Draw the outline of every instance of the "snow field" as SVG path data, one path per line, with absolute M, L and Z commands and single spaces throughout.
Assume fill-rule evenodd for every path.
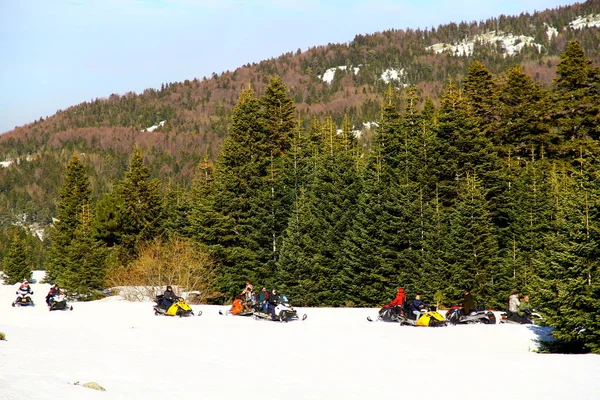
M 592 355 L 544 355 L 535 353 L 539 339 L 549 334 L 546 328 L 515 325 L 475 325 L 438 328 L 402 327 L 396 324 L 366 321 L 366 316 L 376 317 L 377 309 L 300 308 L 299 313 L 308 315 L 308 320 L 283 323 L 254 320 L 250 317 L 222 316 L 218 312 L 228 310 L 225 306 L 192 305 L 194 311 L 202 311 L 203 315 L 186 318 L 154 316 L 151 302 L 127 302 L 116 296 L 88 303 L 72 303 L 74 311 L 48 311 L 43 301 L 50 285 L 33 283 L 35 307 L 11 307 L 16 286 L 0 285 L 0 331 L 5 332 L 8 340 L 0 342 L 0 400 L 158 399 L 175 398 L 212 400 L 235 399 L 309 400 L 316 399 L 396 399 L 400 398 L 439 399 L 600 399 L 600 357 Z M 74 385 L 77 381 L 81 384 L 93 381 L 105 387 L 105 393 Z

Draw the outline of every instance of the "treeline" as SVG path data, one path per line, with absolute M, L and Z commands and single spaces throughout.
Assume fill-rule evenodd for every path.
M 586 57 L 579 41 L 572 41 L 561 56 L 552 88 L 545 89 L 517 65 L 502 75 L 494 75 L 480 62 L 473 62 L 460 86 L 448 82 L 440 99 L 421 99 L 416 89 L 388 89 L 371 147 L 366 150 L 358 143 L 348 118 L 339 126 L 330 118 L 313 118 L 307 125 L 299 118 L 294 102 L 281 78 L 273 77 L 260 98 L 249 88 L 244 90 L 233 109 L 229 133 L 214 165 L 206 156 L 190 186 L 165 185 L 150 175 L 141 150 L 136 147 L 125 175 L 94 205 L 83 161 L 75 155 L 68 164 L 46 262 L 49 279 L 77 293 L 90 293 L 118 280 L 131 285 L 147 283 L 149 274 L 156 284 L 180 284 L 191 290 L 201 283 L 182 284 L 177 275 L 167 273 L 179 254 L 202 254 L 195 270 L 204 275 L 202 290 L 208 302 L 228 302 L 248 281 L 286 293 L 296 305 L 308 306 L 379 306 L 390 299 L 399 285 L 429 301 L 452 305 L 466 288 L 489 307 L 504 308 L 510 293 L 516 289 L 531 296 L 533 304 L 544 312 L 563 351 L 600 351 L 600 293 L 598 261 L 600 237 L 599 136 L 600 70 Z M 4 256 L 5 273 L 12 270 L 11 256 Z M 170 246 L 189 250 L 166 251 Z
M 136 143 L 143 151 L 152 176 L 180 184 L 190 184 L 195 166 L 202 160 L 197 156 L 207 154 L 214 163 L 231 124 L 231 112 L 248 83 L 260 94 L 269 84 L 269 76 L 280 76 L 295 103 L 304 128 L 308 129 L 312 118 L 323 120 L 329 117 L 339 127 L 345 120 L 356 129 L 362 129 L 363 123 L 376 121 L 381 113 L 380 100 L 388 85 L 381 77 L 383 72 L 391 68 L 405 71 L 401 78 L 390 83 L 400 91 L 406 84 L 416 88 L 420 98 L 432 98 L 437 108 L 448 77 L 461 84 L 474 60 L 482 61 L 493 75 L 503 75 L 516 64 L 522 65 L 525 72 L 546 89 L 550 88 L 560 54 L 569 40 L 578 39 L 592 60 L 599 61 L 600 31 L 594 27 L 575 29 L 568 24 L 579 17 L 600 14 L 600 1 L 594 0 L 557 9 L 516 16 L 500 16 L 483 21 L 449 23 L 428 29 L 392 29 L 367 35 L 358 35 L 348 43 L 327 45 L 289 52 L 277 57 L 206 77 L 162 84 L 159 88 L 145 90 L 141 93 L 112 94 L 105 98 L 90 100 L 38 120 L 0 136 L 0 153 L 2 161 L 24 159 L 32 160 L 9 168 L 0 168 L 0 220 L 12 222 L 23 214 L 31 222 L 47 224 L 56 213 L 55 199 L 59 189 L 61 168 L 74 150 L 85 154 L 88 171 L 103 171 L 90 176 L 96 200 L 123 173 Z M 493 31 L 533 37 L 541 47 L 525 46 L 520 53 L 508 56 L 498 43 L 475 43 L 473 55 L 437 54 L 426 48 L 436 43 L 454 43 Z M 320 79 L 328 69 L 341 66 L 348 68 L 337 70 L 331 84 Z M 161 121 L 167 122 L 155 132 L 140 132 Z M 358 140 L 370 146 L 370 131 Z M 548 35 L 550 26 L 557 29 L 558 35 Z

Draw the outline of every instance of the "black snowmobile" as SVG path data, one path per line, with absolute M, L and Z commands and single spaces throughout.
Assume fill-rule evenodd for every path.
M 522 317 L 517 313 L 515 313 L 508 311 L 502 313 L 500 323 L 513 324 L 525 324 L 536 325 L 544 318 L 534 310 L 527 310 Z
M 475 324 L 479 323 L 486 324 L 496 324 L 496 318 L 495 314 L 491 311 L 482 306 L 477 307 L 471 311 L 468 315 L 465 315 L 464 310 L 462 305 L 454 305 L 447 311 L 445 316 L 447 321 L 451 324 Z
M 302 321 L 306 320 L 307 316 L 306 314 L 303 314 L 301 318 L 300 317 L 295 309 L 289 304 L 289 299 L 283 295 L 279 297 L 279 301 L 276 306 L 273 314 L 269 313 L 265 313 L 260 309 L 258 307 L 254 310 L 253 315 L 254 319 L 268 320 L 271 321 L 287 322 L 301 319 Z
M 385 322 L 394 322 L 404 326 L 422 326 L 437 327 L 446 326 L 447 324 L 443 316 L 437 312 L 435 307 L 431 307 L 418 312 L 412 311 L 412 306 L 410 301 L 405 301 L 402 307 L 398 306 L 390 307 L 384 307 L 379 311 L 378 320 Z M 371 322 L 374 321 L 369 317 L 366 318 Z
M 184 317 L 193 316 L 194 313 L 190 306 L 185 302 L 183 298 L 179 297 L 177 302 L 176 301 L 168 307 L 165 307 L 163 304 L 164 295 L 161 294 L 156 297 L 154 309 L 155 315 L 174 316 Z M 199 316 L 202 314 L 199 312 Z
M 33 293 L 33 291 L 26 295 L 23 295 L 18 292 L 15 293 L 18 295 L 16 299 L 12 304 L 12 307 L 19 306 L 19 307 L 28 306 L 33 306 L 35 305 L 31 297 Z
M 49 311 L 64 310 L 69 310 L 69 311 L 73 310 L 73 307 L 68 305 L 67 302 L 66 296 L 62 294 L 60 294 L 49 298 Z

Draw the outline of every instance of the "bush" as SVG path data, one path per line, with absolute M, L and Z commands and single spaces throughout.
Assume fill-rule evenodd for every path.
M 216 273 L 213 262 L 206 251 L 191 240 L 175 238 L 165 242 L 158 239 L 140 249 L 139 255 L 130 265 L 113 268 L 108 274 L 108 285 L 119 288 L 121 296 L 128 300 L 140 301 L 149 299 L 154 300 L 157 294 L 162 293 L 167 285 L 173 286 L 175 292 L 182 296 L 184 292 L 194 292 L 194 302 L 205 302 L 209 299 L 222 295 L 216 290 Z

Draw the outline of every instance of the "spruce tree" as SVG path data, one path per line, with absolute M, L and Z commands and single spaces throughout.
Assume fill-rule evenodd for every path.
M 456 299 L 460 299 L 464 290 L 470 290 L 475 297 L 493 306 L 497 306 L 501 299 L 496 298 L 498 291 L 496 286 L 500 277 L 498 267 L 497 252 L 498 248 L 484 190 L 476 177 L 468 176 L 464 179 L 461 179 L 458 194 L 458 198 L 449 217 L 448 247 L 447 260 L 449 268 L 447 295 Z
M 85 207 L 80 216 L 80 223 L 75 231 L 74 239 L 70 245 L 65 262 L 65 271 L 57 279 L 57 283 L 70 293 L 79 295 L 84 299 L 94 299 L 93 293 L 98 292 L 104 289 L 106 248 L 103 243 L 95 238 L 91 223 L 92 219 L 91 212 L 91 207 Z
M 89 206 L 91 202 L 91 194 L 89 177 L 86 174 L 84 165 L 80 161 L 78 156 L 74 154 L 66 167 L 65 178 L 59 193 L 59 200 L 57 206 L 57 219 L 50 233 L 50 241 L 51 245 L 46 266 L 46 281 L 51 282 L 55 282 L 65 271 L 66 266 L 65 261 L 70 250 L 71 244 L 75 238 L 75 232 L 80 224 L 80 216 L 84 208 Z
M 22 281 L 31 279 L 32 268 L 27 256 L 28 252 L 19 234 L 15 232 L 12 236 L 8 250 L 3 260 L 4 283 L 11 285 Z

